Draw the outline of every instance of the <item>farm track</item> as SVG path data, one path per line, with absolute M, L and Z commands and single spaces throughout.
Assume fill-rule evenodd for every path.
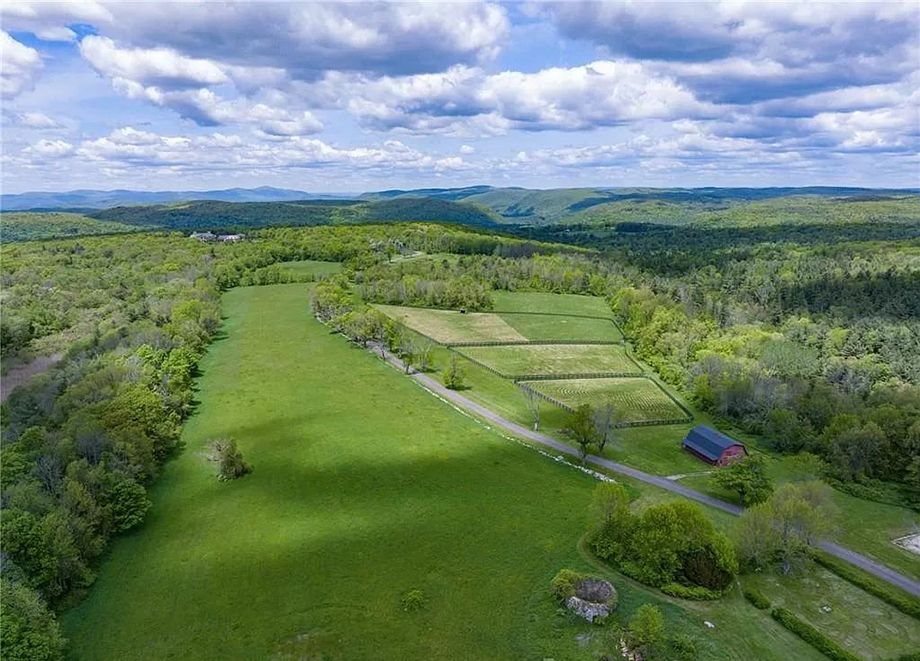
M 503 417 L 457 392 L 448 388 L 424 373 L 415 372 L 408 375 L 430 392 L 460 408 L 516 436 L 578 459 L 579 454 L 576 449 L 547 435 L 527 428 Z M 588 455 L 585 460 L 589 464 L 641 481 L 736 516 L 742 514 L 742 507 L 707 495 L 671 480 L 664 476 L 654 475 L 602 457 Z M 859 568 L 915 596 L 920 598 L 920 582 L 902 574 L 868 557 L 829 540 L 820 540 L 816 545 L 826 552 Z M 387 351 L 381 352 L 379 346 L 370 349 L 385 356 L 386 362 L 405 372 L 405 366 L 399 358 Z

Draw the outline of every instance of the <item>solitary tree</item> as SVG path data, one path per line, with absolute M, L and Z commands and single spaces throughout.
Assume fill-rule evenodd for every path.
M 401 343 L 399 349 L 399 353 L 402 360 L 403 360 L 405 373 L 409 374 L 413 366 L 417 365 L 417 350 L 415 342 L 408 335 L 404 335 L 401 339 Z
M 726 467 L 720 469 L 715 476 L 715 482 L 720 486 L 726 489 L 737 493 L 742 506 L 763 502 L 769 497 L 773 490 L 772 482 L 766 473 L 765 460 L 761 454 L 749 456 Z
M 539 395 L 532 388 L 526 387 L 522 387 L 522 392 L 524 396 L 527 407 L 533 420 L 533 429 L 536 430 L 539 428 L 540 418 L 540 407 L 541 403 Z
M 449 364 L 444 373 L 443 378 L 444 385 L 449 389 L 456 390 L 463 388 L 464 382 L 464 373 L 462 368 L 456 355 L 452 353 Z
M 251 472 L 251 468 L 243 459 L 242 454 L 238 448 L 234 439 L 230 438 L 221 438 L 213 441 L 210 446 L 211 450 L 210 460 L 218 464 L 218 479 L 224 481 L 239 478 Z
M 582 404 L 571 413 L 564 431 L 578 444 L 582 461 L 586 458 L 590 448 L 597 443 L 598 439 L 597 431 L 594 422 L 592 408 L 587 404 Z
M 432 358 L 433 350 L 433 346 L 431 342 L 423 342 L 417 346 L 417 369 L 422 372 L 427 372 L 432 368 L 433 362 Z
M 615 437 L 615 433 L 621 423 L 621 416 L 617 410 L 609 403 L 593 411 L 593 420 L 595 428 L 597 441 L 597 449 L 599 454 L 603 453 L 604 447 Z
M 836 517 L 836 509 L 833 504 L 827 486 L 819 482 L 785 483 L 766 502 L 749 509 L 742 516 L 738 534 L 738 549 L 742 562 L 749 566 L 760 567 L 774 558 L 779 560 L 784 573 L 788 573 L 807 557 L 808 549 L 815 544 L 819 537 L 831 531 Z

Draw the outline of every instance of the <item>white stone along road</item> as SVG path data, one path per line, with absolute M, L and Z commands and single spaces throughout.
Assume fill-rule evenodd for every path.
M 527 428 L 503 417 L 457 392 L 448 388 L 424 373 L 413 372 L 409 376 L 429 391 L 458 407 L 516 436 L 566 455 L 578 458 L 580 454 L 575 448 L 549 436 Z M 587 455 L 586 463 L 647 483 L 734 515 L 740 515 L 742 508 L 734 504 L 715 498 L 694 490 L 664 476 L 653 475 L 611 460 L 593 455 Z M 850 563 L 920 598 L 920 581 L 913 579 L 867 557 L 828 540 L 822 540 L 816 545 L 831 555 Z M 388 352 L 384 352 L 388 363 L 403 371 L 405 366 L 399 358 Z M 379 353 L 379 346 L 371 348 Z

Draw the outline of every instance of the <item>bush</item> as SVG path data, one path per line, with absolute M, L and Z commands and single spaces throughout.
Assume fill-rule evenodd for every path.
M 218 479 L 223 481 L 236 479 L 249 473 L 252 469 L 243 459 L 242 454 L 237 447 L 235 439 L 217 439 L 211 443 L 211 453 L 210 460 L 219 463 Z
M 816 562 L 845 580 L 870 593 L 906 614 L 920 620 L 920 600 L 889 584 L 881 581 L 847 563 L 825 553 L 817 550 L 813 552 L 813 557 Z
M 668 646 L 670 653 L 669 658 L 679 661 L 694 661 L 699 658 L 695 641 L 689 636 L 685 634 L 676 634 L 668 640 Z
M 419 589 L 413 589 L 408 591 L 402 596 L 401 603 L 402 609 L 406 612 L 412 612 L 420 610 L 424 606 L 425 600 L 424 593 Z
M 715 600 L 721 598 L 722 593 L 702 586 L 687 586 L 676 583 L 668 583 L 661 587 L 661 591 L 668 595 L 684 599 L 700 601 Z
M 809 624 L 801 620 L 791 612 L 783 608 L 776 608 L 771 613 L 772 617 L 786 628 L 797 635 L 833 661 L 860 661 L 859 657 L 852 654 Z
M 554 597 L 560 601 L 564 601 L 570 597 L 575 595 L 578 584 L 584 579 L 583 575 L 570 569 L 562 568 L 551 581 L 551 590 Z
M 758 590 L 753 587 L 745 587 L 742 592 L 744 596 L 752 605 L 761 610 L 765 610 L 770 608 L 771 604 L 770 600 Z
M 456 355 L 451 353 L 450 361 L 443 375 L 443 382 L 446 387 L 453 390 L 458 390 L 464 388 L 464 372 Z

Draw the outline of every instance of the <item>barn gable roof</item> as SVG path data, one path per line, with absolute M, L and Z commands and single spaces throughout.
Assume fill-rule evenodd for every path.
M 744 445 L 734 439 L 712 428 L 703 425 L 699 425 L 691 429 L 684 441 L 683 445 L 692 449 L 696 452 L 714 461 L 718 460 L 721 456 L 724 450 L 733 446 Z

